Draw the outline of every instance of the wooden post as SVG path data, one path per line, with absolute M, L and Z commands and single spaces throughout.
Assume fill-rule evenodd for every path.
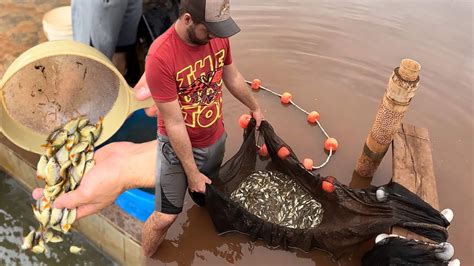
M 410 59 L 403 59 L 399 67 L 395 68 L 389 80 L 387 88 L 379 108 L 373 124 L 364 146 L 363 151 L 356 164 L 355 172 L 362 177 L 372 177 L 383 158 L 395 134 L 400 126 L 401 122 L 418 87 L 419 79 L 419 72 L 421 68 L 419 63 Z

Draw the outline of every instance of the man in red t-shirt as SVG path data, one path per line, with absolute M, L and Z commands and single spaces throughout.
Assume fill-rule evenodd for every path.
M 218 174 L 218 170 L 223 160 L 226 134 L 224 129 L 222 111 L 222 87 L 224 82 L 229 92 L 249 108 L 258 125 L 263 118 L 262 112 L 246 86 L 243 77 L 233 63 L 228 37 L 241 31 L 230 16 L 228 0 L 182 0 L 180 8 L 180 16 L 176 23 L 152 44 L 148 53 L 145 70 L 146 82 L 158 109 L 158 147 L 156 175 L 156 210 L 145 223 L 142 235 L 142 246 L 147 257 L 153 255 L 162 241 L 168 229 L 182 210 L 186 189 L 193 193 L 204 193 L 206 184 L 210 184 L 212 177 Z
M 263 118 L 262 112 L 246 86 L 242 76 L 232 61 L 228 38 L 241 30 L 229 16 L 229 0 L 182 0 L 179 18 L 172 27 L 155 41 L 150 49 L 146 64 L 146 74 L 135 87 L 136 98 L 144 99 L 152 95 L 157 105 L 145 110 L 149 116 L 159 112 L 158 143 L 154 141 L 138 144 L 127 142 L 115 142 L 98 149 L 94 156 L 95 166 L 85 174 L 79 187 L 75 190 L 59 196 L 54 203 L 55 208 L 77 209 L 77 219 L 93 214 L 112 204 L 119 194 L 128 189 L 143 187 L 156 187 L 156 210 L 145 223 L 142 234 L 142 245 L 145 255 L 149 256 L 153 255 L 164 238 L 166 232 L 182 209 L 186 189 L 194 193 L 203 193 L 213 177 L 217 172 L 223 159 L 226 134 L 224 130 L 222 118 L 222 86 L 224 82 L 230 93 L 249 108 L 258 126 Z M 43 193 L 43 189 L 38 188 L 33 191 L 33 198 L 38 199 Z M 157 160 L 156 166 L 150 162 L 155 155 Z

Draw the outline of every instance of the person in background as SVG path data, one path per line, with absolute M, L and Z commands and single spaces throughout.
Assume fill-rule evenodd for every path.
M 136 52 L 137 31 L 143 8 L 143 0 L 72 0 L 71 4 L 73 35 L 73 40 L 92 46 L 101 52 L 109 58 L 124 77 L 132 84 L 136 82 L 140 74 Z M 137 143 L 145 142 L 155 139 L 156 135 L 156 124 L 155 119 L 147 117 L 143 110 L 138 110 L 130 116 L 116 133 L 108 140 L 97 148 L 100 148 L 112 142 L 123 141 L 129 141 Z M 131 64 L 133 59 L 136 64 Z M 127 65 L 127 57 L 130 61 Z M 133 76 L 137 77 L 133 82 Z
M 155 186 L 156 203 L 155 210 L 145 222 L 142 233 L 142 247 L 145 255 L 150 257 L 155 253 L 165 237 L 167 231 L 182 210 L 186 190 L 192 193 L 205 193 L 206 184 L 212 184 L 212 178 L 217 175 L 224 156 L 226 135 L 224 127 L 222 111 L 222 88 L 224 83 L 231 94 L 248 107 L 258 127 L 263 119 L 263 113 L 246 85 L 243 77 L 233 62 L 229 37 L 239 32 L 239 28 L 230 16 L 229 0 L 182 0 L 180 6 L 180 16 L 172 26 L 152 44 L 146 62 L 145 74 L 135 87 L 135 94 L 140 100 L 152 96 L 156 105 L 146 110 L 148 115 L 158 115 L 158 141 L 136 144 L 125 142 L 112 143 L 98 150 L 94 157 L 96 164 L 83 178 L 79 187 L 75 190 L 62 195 L 55 200 L 55 208 L 77 209 L 77 219 L 97 212 L 113 203 L 116 197 L 126 189 Z M 32 196 L 37 199 L 42 195 L 42 189 L 35 189 Z
M 136 42 L 138 25 L 142 14 L 143 4 L 143 0 L 72 0 L 71 4 L 73 37 L 74 40 L 94 47 L 100 51 L 112 61 L 122 75 L 126 75 L 127 66 L 126 53 L 134 50 Z

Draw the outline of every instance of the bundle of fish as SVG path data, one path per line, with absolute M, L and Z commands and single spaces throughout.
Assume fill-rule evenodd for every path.
M 47 139 L 47 143 L 43 146 L 45 149 L 45 154 L 41 156 L 37 166 L 37 177 L 45 181 L 45 185 L 43 196 L 36 201 L 36 204 L 32 204 L 33 212 L 35 217 L 39 222 L 39 226 L 37 230 L 32 230 L 25 238 L 23 242 L 22 249 L 28 249 L 38 254 L 48 252 L 47 243 L 57 243 L 63 240 L 61 236 L 53 231 L 56 231 L 67 234 L 76 218 L 76 209 L 69 210 L 65 208 L 61 209 L 54 208 L 54 200 L 61 195 L 77 188 L 84 174 L 88 172 L 94 165 L 94 146 L 95 142 L 100 136 L 102 129 L 102 119 L 95 125 L 91 124 L 86 117 L 80 117 L 70 121 L 60 128 L 52 132 Z M 69 250 L 73 253 L 80 253 L 83 249 L 72 245 Z
M 300 228 L 298 229 L 312 228 L 319 225 L 322 220 L 324 211 L 322 205 L 305 192 L 303 188 L 293 180 L 284 174 L 279 172 L 269 171 L 257 171 L 244 179 L 235 191 L 231 192 L 231 199 L 243 207 L 249 212 L 266 221 L 290 228 Z

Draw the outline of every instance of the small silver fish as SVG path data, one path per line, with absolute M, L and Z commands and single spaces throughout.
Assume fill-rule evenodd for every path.
M 80 117 L 79 120 L 78 124 L 77 129 L 79 129 L 79 130 L 86 126 L 88 123 L 89 125 L 89 119 L 85 117 Z
M 36 174 L 38 179 L 42 179 L 43 180 L 45 179 L 47 174 L 46 167 L 48 162 L 48 158 L 44 155 L 42 155 L 39 160 L 37 166 L 37 170 Z
M 32 248 L 35 234 L 35 230 L 31 230 L 28 234 L 29 235 L 25 236 L 23 243 L 21 247 L 23 250 L 30 249 Z
M 76 130 L 79 124 L 80 118 L 75 118 L 77 119 L 73 119 L 65 124 L 63 127 L 64 131 L 65 129 L 69 135 L 74 134 L 75 131 L 76 133 Z
M 61 178 L 60 173 L 60 166 L 59 164 L 54 157 L 51 157 L 48 162 L 46 168 L 46 176 L 45 180 L 46 182 L 49 186 L 53 186 L 59 182 Z
M 72 245 L 69 249 L 70 253 L 75 254 L 80 254 L 84 252 L 85 250 L 84 248 L 80 247 L 79 247 Z
M 323 211 L 321 204 L 316 201 L 310 196 L 294 181 L 282 173 L 269 171 L 258 171 L 243 180 L 236 190 L 231 193 L 231 199 L 240 204 L 251 213 L 264 220 L 291 228 L 306 228 L 316 226 L 320 224 Z
M 34 252 L 36 254 L 41 254 L 45 252 L 45 250 L 44 246 L 38 245 L 35 246 L 31 249 L 33 253 Z
M 58 243 L 63 241 L 63 238 L 61 236 L 55 235 L 49 240 L 49 242 L 54 243 Z
M 51 212 L 50 223 L 51 226 L 54 226 L 60 224 L 63 215 L 63 211 L 64 209 L 53 208 Z
M 49 142 L 51 146 L 54 147 L 58 148 L 64 145 L 67 139 L 68 135 L 66 130 L 62 129 L 58 129 L 58 130 L 52 133 L 48 139 L 48 144 Z
M 67 141 L 66 139 L 66 144 L 63 146 L 65 146 L 67 150 L 71 150 L 73 146 L 77 144 L 78 143 L 80 139 L 80 135 L 79 132 L 75 131 L 77 132 L 72 133 L 72 135 L 68 136 Z
M 56 153 L 55 155 L 58 163 L 61 165 L 69 161 L 69 152 L 65 145 L 63 145 Z
M 82 141 L 77 144 L 73 146 L 69 153 L 69 156 L 70 160 L 73 160 L 73 157 L 81 153 L 86 150 L 87 147 L 88 149 L 89 143 L 85 141 Z

